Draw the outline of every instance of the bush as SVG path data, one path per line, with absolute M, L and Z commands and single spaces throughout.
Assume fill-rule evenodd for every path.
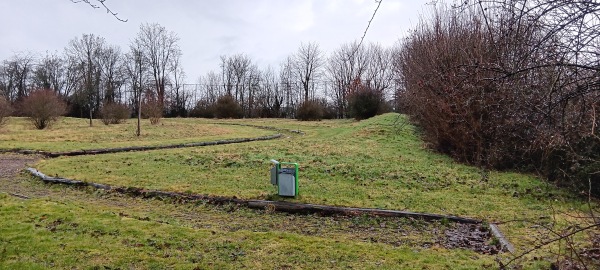
M 299 105 L 296 114 L 296 119 L 303 121 L 309 121 L 320 120 L 323 118 L 324 110 L 323 105 L 319 101 L 315 100 L 307 100 Z
M 66 105 L 54 91 L 47 89 L 33 91 L 28 97 L 23 100 L 21 107 L 24 115 L 28 116 L 37 129 L 45 129 L 58 119 L 58 117 L 66 113 Z
M 243 110 L 239 103 L 230 95 L 225 95 L 220 97 L 219 97 L 215 106 L 215 116 L 218 118 L 243 118 Z
M 142 117 L 145 119 L 149 119 L 152 125 L 155 125 L 159 123 L 163 115 L 163 107 L 161 103 L 157 100 L 151 99 L 149 99 L 142 103 Z
M 527 20 L 514 20 L 511 14 L 498 14 L 492 24 L 485 27 L 481 13 L 442 11 L 437 12 L 432 21 L 421 23 L 402 44 L 395 61 L 398 70 L 402 70 L 401 79 L 403 92 L 401 97 L 406 110 L 423 131 L 425 139 L 439 151 L 450 155 L 457 160 L 485 167 L 500 169 L 513 169 L 541 172 L 549 179 L 587 192 L 589 183 L 599 185 L 600 143 L 597 139 L 600 109 L 597 71 L 575 68 L 563 68 L 560 54 L 551 51 L 562 48 L 556 40 L 548 41 L 548 51 L 530 47 L 532 43 L 541 45 L 544 28 Z M 592 187 L 592 193 L 600 196 L 600 187 Z
M 333 119 L 337 118 L 337 110 L 335 106 L 327 101 L 326 99 L 323 99 L 319 100 L 319 104 L 320 103 L 323 110 L 322 119 Z
M 367 86 L 362 85 L 358 87 L 349 95 L 348 102 L 349 115 L 357 120 L 367 119 L 382 113 L 384 112 L 386 105 L 382 93 L 372 88 Z
M 119 103 L 110 102 L 104 104 L 100 110 L 101 121 L 106 125 L 113 124 L 118 124 L 122 123 L 129 118 L 131 113 L 129 108 L 127 105 Z
M 11 115 L 13 111 L 13 109 L 9 101 L 3 97 L 0 97 L 0 126 L 4 125 L 6 123 L 7 117 Z
M 196 103 L 196 105 L 190 113 L 191 118 L 192 117 L 209 118 L 214 118 L 215 116 L 215 104 L 209 101 L 205 100 L 201 100 Z

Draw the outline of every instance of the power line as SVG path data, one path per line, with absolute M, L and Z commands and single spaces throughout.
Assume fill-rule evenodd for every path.
M 366 35 L 375 16 L 383 0 L 375 0 L 375 1 L 377 4 L 377 6 L 374 11 L 371 18 L 368 22 L 368 24 L 358 45 L 356 51 L 361 46 Z

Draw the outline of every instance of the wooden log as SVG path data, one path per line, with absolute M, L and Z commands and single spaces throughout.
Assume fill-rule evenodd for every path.
M 356 216 L 364 215 L 386 217 L 403 217 L 427 220 L 427 221 L 442 220 L 447 220 L 452 222 L 456 222 L 470 224 L 478 224 L 482 222 L 474 219 L 448 215 L 432 214 L 393 210 L 368 208 L 341 207 L 322 205 L 297 203 L 277 201 L 249 200 L 247 204 L 249 208 L 259 209 L 272 208 L 277 211 L 299 214 L 310 214 L 333 215 Z
M 67 185 L 83 186 L 87 185 L 87 183 L 82 181 L 68 179 L 56 177 L 51 177 L 47 176 L 44 174 L 33 168 L 27 168 L 28 171 L 33 175 L 41 179 L 42 181 L 52 183 L 69 184 Z
M 492 233 L 499 241 L 501 245 L 501 249 L 513 253 L 515 252 L 514 246 L 509 242 L 501 232 L 497 224 L 491 223 L 489 226 Z
M 191 201 L 203 201 L 212 204 L 221 204 L 232 203 L 248 207 L 254 209 L 272 209 L 276 211 L 285 212 L 295 214 L 318 214 L 326 216 L 336 215 L 347 216 L 358 216 L 362 215 L 386 217 L 398 217 L 420 219 L 428 221 L 443 220 L 454 222 L 470 224 L 480 224 L 481 221 L 474 219 L 448 215 L 421 213 L 394 210 L 367 208 L 341 207 L 324 205 L 297 203 L 281 201 L 257 200 L 248 200 L 231 197 L 213 196 L 198 194 L 188 194 L 173 192 L 154 190 L 146 190 L 141 188 L 131 187 L 112 187 L 108 185 L 54 177 L 49 177 L 33 168 L 27 168 L 30 173 L 46 182 L 80 186 L 89 186 L 100 189 L 107 190 L 133 196 L 148 198 L 170 198 Z

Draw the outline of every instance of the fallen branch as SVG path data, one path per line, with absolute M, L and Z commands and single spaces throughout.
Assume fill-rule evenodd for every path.
M 295 203 L 282 201 L 249 200 L 245 202 L 249 208 L 258 209 L 264 209 L 268 208 L 273 209 L 276 211 L 298 214 L 318 214 L 328 216 L 332 215 L 351 216 L 360 216 L 365 215 L 369 216 L 390 217 L 399 217 L 419 219 L 430 221 L 439 220 L 447 220 L 453 222 L 469 224 L 479 224 L 481 221 L 473 219 L 455 216 L 412 212 L 393 210 L 366 208 L 344 207 L 310 204 Z

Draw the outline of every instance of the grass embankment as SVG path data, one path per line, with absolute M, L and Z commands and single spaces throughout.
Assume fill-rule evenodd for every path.
M 62 118 L 46 130 L 36 130 L 27 118 L 18 118 L 12 117 L 5 126 L 0 128 L 0 149 L 27 149 L 49 151 L 67 151 L 139 146 L 147 146 L 164 145 L 239 138 L 250 138 L 275 134 L 276 132 L 249 127 L 239 126 L 216 125 L 214 121 L 198 119 L 184 119 L 176 118 L 162 119 L 158 125 L 151 125 L 147 119 L 142 122 L 141 137 L 136 137 L 136 119 L 130 119 L 125 123 L 113 125 L 105 125 L 99 120 L 94 120 L 91 128 L 88 119 Z

